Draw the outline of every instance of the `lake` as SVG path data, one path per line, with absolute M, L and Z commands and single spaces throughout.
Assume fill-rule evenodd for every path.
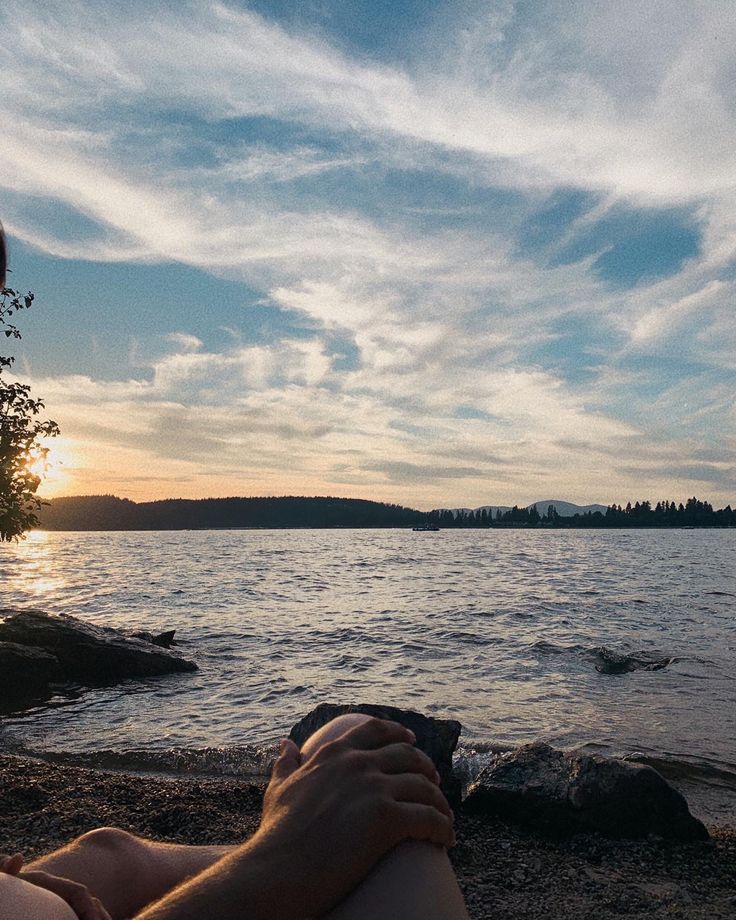
M 562 748 L 579 747 L 614 755 L 638 754 L 700 789 L 712 815 L 735 818 L 736 758 L 736 530 L 450 530 L 433 533 L 391 530 L 352 530 L 33 533 L 24 543 L 0 547 L 0 600 L 3 606 L 28 606 L 73 614 L 95 623 L 156 631 L 176 628 L 180 651 L 199 662 L 200 671 L 99 689 L 72 688 L 28 712 L 8 715 L 0 724 L 0 747 L 9 750 L 64 753 L 81 762 L 121 764 L 129 768 L 221 772 L 259 766 L 294 722 L 320 702 L 381 702 L 462 721 L 459 763 L 467 773 L 477 769 L 487 751 L 541 739 Z M 611 651 L 664 666 L 618 674 L 599 672 Z

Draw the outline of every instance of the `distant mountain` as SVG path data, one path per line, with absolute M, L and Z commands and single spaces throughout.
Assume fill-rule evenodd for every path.
M 459 510 L 468 511 L 472 510 L 475 512 L 485 510 L 490 516 L 491 514 L 495 517 L 498 511 L 505 512 L 511 509 L 512 506 L 499 506 L 487 505 L 485 506 L 481 506 L 476 509 L 456 509 Z
M 590 504 L 582 506 L 569 502 L 561 500 L 552 499 L 550 500 L 540 501 L 527 506 L 530 510 L 534 505 L 541 516 L 546 514 L 549 505 L 553 505 L 560 516 L 565 517 L 571 517 L 577 514 L 584 514 L 588 512 L 598 512 L 605 513 L 607 509 L 607 505 L 597 504 Z
M 530 509 L 535 507 L 540 515 L 545 516 L 549 505 L 554 505 L 559 515 L 563 517 L 571 517 L 577 514 L 583 514 L 589 511 L 605 513 L 607 509 L 606 505 L 597 504 L 581 505 L 557 499 L 551 499 L 532 503 L 524 507 Z M 512 506 L 503 506 L 485 505 L 475 509 L 465 508 L 458 508 L 450 509 L 454 514 L 483 511 L 484 510 L 495 517 L 499 510 L 503 513 L 510 510 Z

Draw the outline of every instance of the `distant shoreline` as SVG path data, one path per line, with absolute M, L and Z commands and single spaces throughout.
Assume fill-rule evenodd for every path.
M 51 500 L 39 510 L 39 529 L 50 531 L 139 531 L 305 529 L 376 529 L 421 527 L 430 524 L 441 529 L 679 529 L 702 528 L 730 529 L 736 527 L 736 511 L 729 506 L 715 511 L 709 503 L 692 498 L 683 503 L 658 502 L 654 509 L 649 502 L 608 506 L 604 513 L 601 506 L 580 506 L 559 502 L 562 510 L 581 509 L 571 515 L 559 513 L 554 502 L 539 502 L 526 507 L 487 506 L 476 509 L 440 509 L 424 512 L 394 504 L 347 498 L 290 496 L 246 498 L 170 499 L 140 503 L 107 495 L 103 496 L 73 496 Z
M 378 530 L 412 530 L 403 525 L 287 525 L 282 526 L 266 525 L 252 525 L 250 526 L 230 526 L 216 527 L 212 526 L 164 527 L 37 527 L 31 532 L 62 533 L 119 533 L 224 532 L 248 531 L 253 532 L 275 531 Z M 469 530 L 478 531 L 550 531 L 554 530 L 613 531 L 675 531 L 704 530 L 727 531 L 736 529 L 734 525 L 661 526 L 647 525 L 631 525 L 626 527 L 602 526 L 598 527 L 570 524 L 553 527 L 542 525 L 507 525 L 479 527 L 475 526 L 460 526 L 444 528 L 449 531 Z

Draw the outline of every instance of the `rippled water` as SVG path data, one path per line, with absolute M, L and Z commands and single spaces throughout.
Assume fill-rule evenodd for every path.
M 465 530 L 418 534 L 408 530 L 307 530 L 303 531 L 212 531 L 102 534 L 34 533 L 25 543 L 0 549 L 0 599 L 4 605 L 24 605 L 72 613 L 97 623 L 162 631 L 176 627 L 181 651 L 199 661 L 200 672 L 62 695 L 30 712 L 5 718 L 0 738 L 38 751 L 150 751 L 269 744 L 319 701 L 384 702 L 461 720 L 463 749 L 513 745 L 540 738 L 562 747 L 585 745 L 618 755 L 632 751 L 729 774 L 736 766 L 736 530 L 584 531 Z M 595 669 L 600 647 L 657 659 L 675 659 L 661 670 L 604 675 Z

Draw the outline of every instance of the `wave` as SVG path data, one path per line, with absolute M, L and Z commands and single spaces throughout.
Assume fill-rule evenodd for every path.
M 728 789 L 736 793 L 736 765 L 720 762 L 708 762 L 700 759 L 682 758 L 672 755 L 658 755 L 635 752 L 627 755 L 624 759 L 630 762 L 644 764 L 654 768 L 666 778 L 674 782 L 679 781 L 689 782 Z
M 235 777 L 262 780 L 268 777 L 277 754 L 276 744 L 249 745 L 197 748 L 173 748 L 161 750 L 132 749 L 120 750 L 105 749 L 83 752 L 34 749 L 6 738 L 0 752 L 15 756 L 32 758 L 62 765 L 119 772 L 181 776 Z M 608 756 L 618 756 L 629 762 L 649 765 L 671 781 L 684 781 L 729 789 L 736 793 L 736 764 L 664 753 L 638 751 L 618 754 L 604 744 L 588 743 L 579 746 L 576 750 Z M 512 751 L 514 746 L 478 741 L 459 745 L 453 757 L 454 770 L 464 784 L 472 782 L 484 767 L 498 756 Z
M 21 757 L 27 757 L 61 765 L 124 773 L 136 773 L 152 775 L 224 778 L 230 777 L 262 782 L 269 776 L 277 753 L 275 745 L 256 746 L 252 745 L 198 748 L 174 748 L 158 751 L 154 750 L 132 749 L 119 751 L 108 749 L 84 752 L 58 751 L 46 751 L 29 748 L 21 744 L 6 744 L 3 752 Z

